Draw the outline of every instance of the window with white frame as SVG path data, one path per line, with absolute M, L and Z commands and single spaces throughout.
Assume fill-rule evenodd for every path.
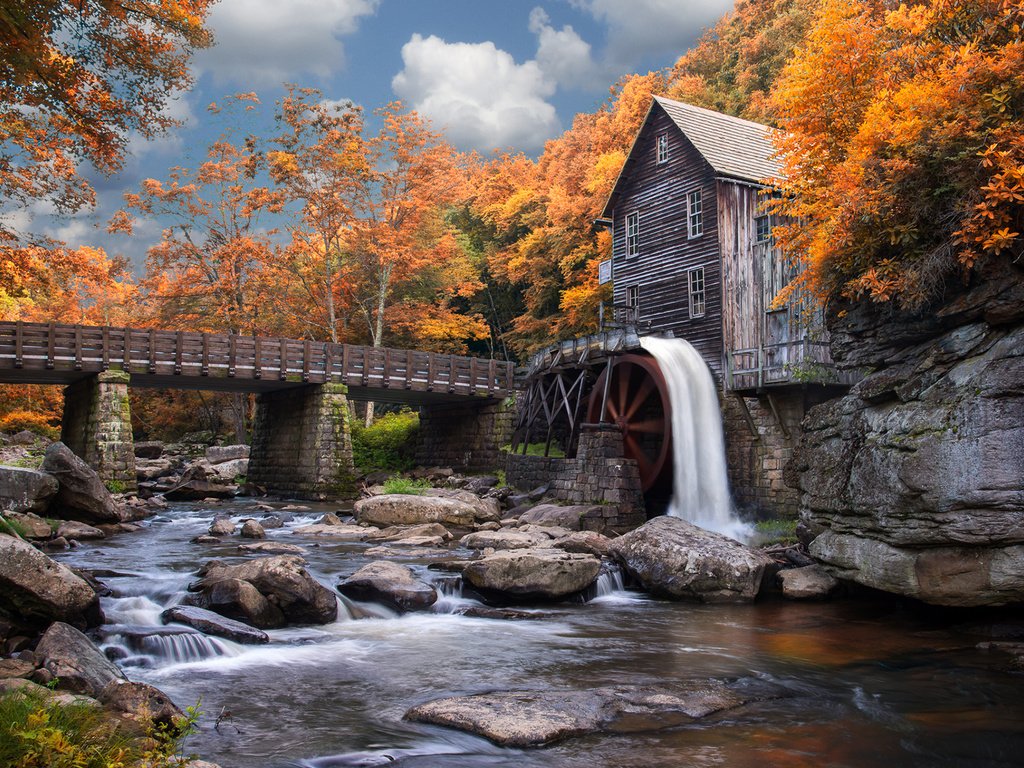
M 626 243 L 626 256 L 631 257 L 639 255 L 639 213 L 635 211 L 626 215 L 626 225 L 625 229 Z
M 703 317 L 706 309 L 705 278 L 703 266 L 702 267 L 692 268 L 687 271 L 688 283 L 689 305 L 689 314 L 691 318 Z
M 634 314 L 638 313 L 639 303 L 639 285 L 631 285 L 626 287 L 626 306 L 633 310 Z
M 665 164 L 668 160 L 668 138 L 667 133 L 662 133 L 657 136 L 656 147 L 657 145 L 657 164 Z
M 769 215 L 760 215 L 755 217 L 755 223 L 756 243 L 764 243 L 771 240 L 771 219 Z
M 703 218 L 702 193 L 700 189 L 688 192 L 687 201 L 688 233 L 688 238 L 695 238 L 703 235 Z

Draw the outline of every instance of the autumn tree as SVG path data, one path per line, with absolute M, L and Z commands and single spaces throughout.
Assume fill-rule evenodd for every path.
M 357 208 L 373 171 L 364 138 L 361 111 L 352 104 L 327 102 L 319 90 L 289 86 L 287 95 L 278 103 L 276 118 L 279 133 L 271 141 L 267 156 L 270 176 L 289 206 L 291 243 L 283 268 L 289 273 L 281 276 L 280 289 L 290 285 L 297 299 L 290 312 L 303 333 L 337 343 L 345 340 L 349 315 L 346 307 L 344 239 L 352 228 Z M 289 312 L 288 302 L 280 306 L 282 312 Z
M 823 300 L 840 294 L 918 306 L 932 298 L 949 276 L 998 259 L 1020 259 L 1024 246 L 1024 79 L 1024 2 L 1018 0 L 933 0 L 894 7 L 880 1 L 824 0 L 806 40 L 788 64 L 773 97 L 785 131 L 778 138 L 785 179 L 777 211 L 800 222 L 776 232 L 783 247 L 806 267 L 801 283 Z

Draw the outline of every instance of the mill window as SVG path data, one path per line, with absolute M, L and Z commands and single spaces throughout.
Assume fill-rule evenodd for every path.
M 769 242 L 771 239 L 771 219 L 769 215 L 760 215 L 755 218 L 756 242 L 761 243 Z
M 626 216 L 626 256 L 631 257 L 639 255 L 639 216 L 638 212 L 632 212 Z
M 688 229 L 688 238 L 694 238 L 701 236 L 703 232 L 702 201 L 702 194 L 701 190 L 694 190 L 688 194 L 687 199 Z
M 704 317 L 706 306 L 705 295 L 705 276 L 703 267 L 689 269 L 687 273 L 688 279 L 689 307 L 689 314 L 691 318 Z
M 662 133 L 657 136 L 657 164 L 664 164 L 668 162 L 668 138 L 667 133 Z

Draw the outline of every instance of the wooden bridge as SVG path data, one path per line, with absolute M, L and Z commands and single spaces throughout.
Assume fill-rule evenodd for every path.
M 116 369 L 130 374 L 132 386 L 247 392 L 267 392 L 312 384 L 346 384 L 349 399 L 404 403 L 424 403 L 481 398 L 502 399 L 512 394 L 514 387 L 513 363 L 452 355 L 305 340 L 50 323 L 0 322 L 0 383 L 70 384 L 97 373 Z

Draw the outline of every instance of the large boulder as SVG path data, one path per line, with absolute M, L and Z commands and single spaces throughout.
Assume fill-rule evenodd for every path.
M 245 458 L 240 458 L 227 461 L 213 465 L 209 467 L 208 474 L 210 479 L 224 483 L 232 483 L 248 474 L 249 459 Z
M 475 519 L 477 523 L 496 522 L 501 519 L 501 507 L 498 499 L 481 497 L 470 491 L 444 488 L 430 488 L 423 492 L 425 496 L 453 499 L 469 505 L 474 509 Z
M 183 600 L 183 605 L 205 609 L 228 618 L 263 629 L 278 628 L 287 625 L 287 620 L 282 611 L 268 600 L 258 589 L 249 582 L 238 579 L 224 579 L 203 587 L 201 592 L 187 594 Z
M 1023 602 L 1022 552 L 1024 538 L 1024 397 L 1024 269 L 1006 262 L 982 271 L 968 287 L 949 285 L 941 303 L 910 313 L 861 301 L 828 318 L 833 357 L 841 367 L 871 371 L 843 397 L 812 408 L 804 419 L 802 440 L 787 470 L 789 483 L 801 489 L 801 529 L 817 539 L 809 549 L 837 577 L 938 605 L 985 606 Z
M 154 724 L 158 726 L 171 727 L 184 721 L 186 716 L 163 691 L 145 683 L 117 680 L 112 680 L 100 691 L 97 697 L 107 708 L 126 715 L 146 725 Z
M 757 597 L 765 570 L 773 563 L 768 556 L 720 534 L 705 530 L 678 517 L 662 516 L 651 520 L 639 528 L 613 540 L 609 546 L 610 553 L 647 591 L 667 597 L 695 600 L 708 603 L 749 602 Z
M 163 611 L 160 617 L 164 623 L 176 622 L 190 627 L 206 634 L 218 636 L 243 644 L 264 644 L 269 642 L 269 637 L 265 632 L 242 622 L 230 619 L 208 610 L 193 606 L 178 605 Z
M 26 513 L 22 514 L 10 512 L 5 512 L 2 517 L 13 526 L 23 538 L 34 539 L 49 539 L 55 534 L 49 522 L 33 513 Z M 0 528 L 2 532 L 9 532 L 4 528 Z
M 213 465 L 225 463 L 230 461 L 247 460 L 250 455 L 250 446 L 242 444 L 237 445 L 217 446 L 208 446 L 205 452 L 206 458 L 209 463 Z
M 385 494 L 355 501 L 354 514 L 359 522 L 382 528 L 429 523 L 439 523 L 448 528 L 472 529 L 477 515 L 476 507 L 462 500 L 451 498 L 398 494 Z
M 235 565 L 227 565 L 214 561 L 203 567 L 200 580 L 189 585 L 189 590 L 202 593 L 210 591 L 219 583 L 241 581 L 252 585 L 272 606 L 281 612 L 284 622 L 306 624 L 325 624 L 334 621 L 337 615 L 337 600 L 333 592 L 319 584 L 303 567 L 304 559 L 294 555 L 280 555 L 253 560 Z M 212 605 L 203 606 L 220 612 Z M 250 622 L 257 626 L 269 625 Z
M 403 612 L 427 609 L 437 601 L 437 593 L 434 587 L 416 578 L 412 570 L 407 567 L 388 561 L 376 561 L 365 565 L 339 584 L 338 589 L 341 594 L 356 600 L 382 603 Z
M 106 538 L 104 531 L 96 527 L 77 521 L 62 521 L 57 528 L 56 535 L 71 540 L 91 540 Z
M 540 526 L 556 526 L 575 531 L 581 530 L 581 519 L 592 509 L 592 505 L 571 505 L 539 504 L 522 514 L 519 518 L 521 524 L 529 523 Z
M 59 621 L 53 623 L 39 641 L 35 653 L 44 659 L 43 665 L 57 680 L 57 686 L 62 689 L 98 698 L 109 684 L 126 682 L 127 678 L 121 670 L 102 653 L 88 637 L 70 625 Z
M 824 599 L 837 588 L 840 582 L 819 565 L 809 565 L 803 567 L 781 570 L 778 575 L 779 580 L 784 596 L 791 599 Z
M 11 536 L 0 534 L 0 612 L 28 625 L 41 628 L 53 621 L 60 621 L 84 628 L 100 624 L 102 620 L 97 593 L 86 581 L 61 564 L 53 560 L 24 541 Z
M 58 483 L 55 477 L 45 472 L 10 466 L 0 466 L 0 512 L 31 513 L 40 513 L 45 511 L 51 500 L 58 492 Z
M 61 442 L 56 442 L 47 447 L 41 469 L 55 477 L 59 484 L 58 491 L 50 506 L 50 516 L 76 520 L 92 524 L 121 522 L 124 518 L 123 512 L 95 471 Z
M 464 547 L 476 550 L 492 549 L 496 550 L 529 549 L 549 546 L 552 540 L 541 532 L 530 532 L 513 529 L 501 529 L 494 531 L 478 531 L 463 536 L 460 540 L 460 544 Z
M 717 712 L 735 709 L 752 701 L 779 698 L 787 694 L 781 688 L 752 679 L 727 682 L 716 680 L 696 680 L 683 682 L 646 685 L 614 686 L 585 690 L 560 691 L 556 690 L 500 691 L 435 700 L 412 708 L 404 717 L 409 720 L 445 726 L 482 736 L 501 746 L 522 748 L 541 746 L 573 737 L 605 732 L 638 733 L 685 726 Z
M 588 554 L 570 553 L 556 549 L 514 549 L 499 551 L 467 564 L 463 570 L 463 579 L 488 596 L 511 601 L 558 600 L 580 592 L 588 587 L 598 578 L 601 560 Z

